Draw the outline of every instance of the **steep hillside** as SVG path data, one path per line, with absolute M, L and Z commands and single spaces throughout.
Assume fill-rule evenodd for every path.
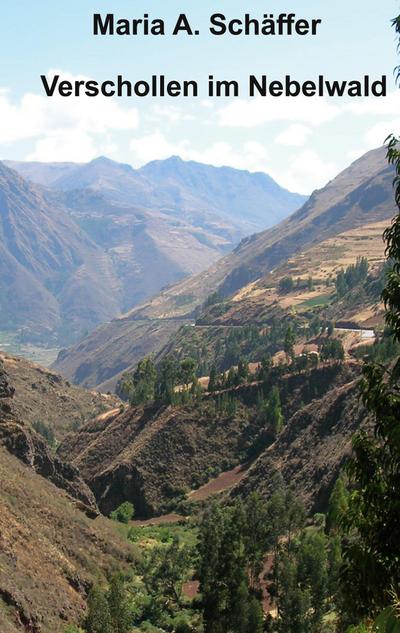
M 0 446 L 6 448 L 9 452 L 31 468 L 33 472 L 38 473 L 69 494 L 71 498 L 78 502 L 90 516 L 96 516 L 98 512 L 95 500 L 91 492 L 79 475 L 78 471 L 69 464 L 63 462 L 54 454 L 42 435 L 36 432 L 32 426 L 24 420 L 19 418 L 14 406 L 15 391 L 1 360 L 0 362 Z
M 36 340 L 45 344 L 71 344 L 96 326 L 134 307 L 167 286 L 204 269 L 234 247 L 247 232 L 270 226 L 300 206 L 305 197 L 289 193 L 265 175 L 208 167 L 175 159 L 165 162 L 163 169 L 154 164 L 140 171 L 102 157 L 84 165 L 65 163 L 56 164 L 22 163 L 0 163 L 0 265 L 2 269 L 0 307 L 3 329 L 19 333 L 26 340 Z M 31 183 L 16 174 L 15 168 L 26 178 L 31 178 Z
M 350 256 L 350 249 L 357 243 L 356 254 L 373 255 L 374 265 L 383 259 L 379 229 L 388 223 L 395 213 L 392 188 L 393 170 L 387 165 L 383 148 L 368 153 L 349 167 L 323 189 L 314 193 L 306 204 L 289 218 L 274 228 L 246 239 L 230 254 L 201 274 L 178 283 L 122 317 L 95 331 L 76 346 L 61 353 L 54 366 L 75 382 L 91 387 L 100 384 L 109 388 L 113 386 L 123 371 L 135 365 L 143 354 L 158 352 L 167 341 L 172 329 L 178 330 L 182 324 L 193 324 L 201 304 L 217 289 L 222 296 L 240 296 L 260 294 L 260 301 L 256 305 L 257 311 L 263 303 L 266 308 L 276 300 L 276 295 L 268 297 L 266 286 L 271 285 L 277 267 L 282 266 L 281 276 L 291 267 L 290 261 L 297 257 L 293 270 L 294 275 L 297 267 L 299 276 L 312 275 L 316 269 L 323 285 L 327 277 L 342 266 Z M 250 322 L 247 304 L 238 322 Z M 328 252 L 331 269 L 324 272 L 322 262 Z M 303 295 L 299 303 L 313 298 Z M 157 338 L 147 335 L 157 329 Z M 252 289 L 251 283 L 264 279 Z M 244 305 L 240 300 L 237 308 Z M 274 274 L 268 278 L 271 269 Z M 370 248 L 371 239 L 374 245 Z
M 243 171 L 227 167 L 219 168 L 191 161 L 185 161 L 175 156 L 166 160 L 154 161 L 137 170 L 130 166 L 101 157 L 83 165 L 26 163 L 9 162 L 8 164 L 32 181 L 66 191 L 89 189 L 93 192 L 100 192 L 108 201 L 142 211 L 147 210 L 163 213 L 194 227 L 203 228 L 209 236 L 224 235 L 234 240 L 277 223 L 302 204 L 306 197 L 286 191 L 266 174 Z
M 76 623 L 85 611 L 87 593 L 92 584 L 105 577 L 106 573 L 117 566 L 127 566 L 131 556 L 129 545 L 121 539 L 108 521 L 100 517 L 95 520 L 89 518 L 73 503 L 68 495 L 0 447 L 0 630 L 4 633 L 64 633 L 67 623 Z
M 118 311 L 118 291 L 110 260 L 79 227 L 61 205 L 49 202 L 42 190 L 24 180 L 14 172 L 0 163 L 0 265 L 2 273 L 0 280 L 0 311 L 3 329 L 15 330 L 22 327 L 34 337 L 51 340 L 68 327 L 65 339 L 72 340 L 97 323 L 107 320 Z
M 17 419 L 22 420 L 29 425 L 40 425 L 45 430 L 47 429 L 56 440 L 61 440 L 65 433 L 80 426 L 90 419 L 108 411 L 118 408 L 121 404 L 117 397 L 92 391 L 87 391 L 74 386 L 57 374 L 41 367 L 24 359 L 10 356 L 0 352 L 0 376 L 6 374 L 9 387 L 13 393 L 11 405 L 13 414 Z
M 359 370 L 357 365 L 334 365 L 317 369 L 308 374 L 285 375 L 265 384 L 253 383 L 239 387 L 233 392 L 237 405 L 235 412 L 229 414 L 214 407 L 219 396 L 205 395 L 200 402 L 185 406 L 132 408 L 122 414 L 92 421 L 78 431 L 66 437 L 59 448 L 59 456 L 75 465 L 93 492 L 102 511 L 108 513 L 126 499 L 132 501 L 139 516 L 150 516 L 164 511 L 185 492 L 206 481 L 212 476 L 252 458 L 260 439 L 260 429 L 257 408 L 262 392 L 269 393 L 274 384 L 280 389 L 284 417 L 287 421 L 308 403 L 318 401 L 353 380 Z M 326 450 L 316 437 L 313 451 Z M 306 465 L 297 459 L 295 468 L 302 469 Z M 312 495 L 318 497 L 315 486 Z
M 230 494 L 234 497 L 239 495 L 244 497 L 256 489 L 264 498 L 268 497 L 274 476 L 279 473 L 285 482 L 303 502 L 308 512 L 313 513 L 326 509 L 331 490 L 343 466 L 351 451 L 351 440 L 355 432 L 367 423 L 367 415 L 360 403 L 360 395 L 357 381 L 351 381 L 341 387 L 330 390 L 324 397 L 312 402 L 293 415 L 287 426 L 275 442 L 262 453 L 245 473 L 243 478 L 233 489 Z

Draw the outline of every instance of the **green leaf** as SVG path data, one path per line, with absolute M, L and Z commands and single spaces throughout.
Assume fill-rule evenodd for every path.
M 400 633 L 400 621 L 397 616 L 393 608 L 394 607 L 387 607 L 378 617 L 375 622 L 373 629 L 374 633 Z

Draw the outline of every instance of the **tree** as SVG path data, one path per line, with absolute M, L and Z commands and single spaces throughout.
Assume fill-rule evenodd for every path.
M 225 515 L 223 511 L 217 504 L 213 504 L 210 509 L 206 512 L 200 525 L 199 552 L 200 561 L 198 573 L 202 598 L 205 633 L 224 633 L 223 623 L 224 611 L 224 606 L 226 598 L 226 588 L 223 581 L 222 568 L 220 564 L 222 546 L 225 530 Z
M 237 374 L 238 382 L 239 384 L 243 383 L 247 381 L 249 376 L 249 369 L 248 364 L 245 360 L 241 359 L 240 358 L 238 365 L 238 369 Z
M 267 551 L 270 538 L 270 527 L 268 524 L 268 520 L 265 503 L 263 502 L 258 494 L 253 492 L 249 496 L 245 505 L 245 512 L 246 520 L 244 528 L 244 544 L 246 555 L 249 583 L 250 589 L 257 589 L 259 576 L 262 570 L 264 553 Z
M 292 277 L 288 276 L 283 278 L 279 281 L 278 288 L 279 293 L 283 294 L 287 294 L 291 292 L 294 288 L 294 281 Z
M 278 593 L 279 625 L 279 631 L 295 633 L 320 633 L 322 629 L 323 617 L 326 611 L 325 604 L 328 593 L 328 562 L 325 536 L 321 532 L 311 533 L 303 532 L 298 540 L 282 545 L 277 559 Z
M 153 548 L 146 562 L 145 570 L 143 578 L 145 585 L 154 603 L 158 603 L 159 607 L 161 611 L 173 612 L 174 608 L 180 605 L 181 597 L 182 585 L 186 578 L 190 569 L 191 557 L 192 556 L 190 548 L 180 544 L 178 539 L 175 537 L 171 544 L 157 546 Z
M 209 379 L 208 389 L 209 393 L 217 390 L 217 371 L 215 365 L 211 367 Z
M 132 618 L 122 575 L 117 573 L 112 576 L 107 596 L 110 614 L 113 627 L 113 633 L 130 633 L 132 626 Z
M 282 429 L 283 425 L 283 416 L 282 411 L 279 391 L 278 387 L 274 386 L 271 391 L 268 397 L 265 408 L 265 418 L 267 422 L 268 427 L 271 431 L 275 437 L 279 434 Z
M 349 495 L 342 477 L 339 477 L 336 481 L 329 499 L 329 505 L 326 520 L 327 533 L 337 533 L 348 509 Z
M 236 503 L 232 508 L 222 509 L 215 504 L 205 513 L 200 528 L 199 550 L 200 562 L 198 573 L 203 604 L 204 628 L 205 633 L 253 633 L 261 630 L 260 609 L 255 606 L 256 599 L 249 586 L 248 570 L 251 570 L 253 580 L 263 554 L 263 542 L 256 542 L 255 535 L 249 534 L 256 525 L 257 535 L 261 536 L 266 528 L 261 522 L 261 518 L 265 511 L 254 496 L 248 506 L 243 507 L 242 503 Z M 250 509 L 256 510 L 256 517 L 251 517 L 252 523 L 248 523 Z
M 109 605 L 105 594 L 98 586 L 94 586 L 89 593 L 88 600 L 88 609 L 85 621 L 85 628 L 87 633 L 114 633 Z
M 196 361 L 192 358 L 186 358 L 181 362 L 179 372 L 179 376 L 181 381 L 184 385 L 187 391 L 191 382 L 192 384 L 196 379 L 196 375 L 197 365 Z
M 296 337 L 292 326 L 290 324 L 286 331 L 284 343 L 284 350 L 286 354 L 288 362 L 291 360 L 293 361 L 295 355 L 294 352 L 294 347 L 296 339 Z
M 134 507 L 132 503 L 128 501 L 125 501 L 115 510 L 110 514 L 110 518 L 121 523 L 128 524 L 132 519 L 134 515 Z
M 135 405 L 143 404 L 150 401 L 154 400 L 155 394 L 155 385 L 157 373 L 154 364 L 150 358 L 145 358 L 140 361 L 133 375 L 133 392 L 131 398 L 131 403 Z
M 328 360 L 337 360 L 341 361 L 345 359 L 345 354 L 342 342 L 339 339 L 331 339 L 325 340 L 321 348 L 320 353 L 321 360 L 325 361 Z
M 353 456 L 348 467 L 348 472 L 353 489 L 349 501 L 349 508 L 343 524 L 350 537 L 344 545 L 344 566 L 342 575 L 343 599 L 349 622 L 357 624 L 360 619 L 372 616 L 391 605 L 393 591 L 400 592 L 400 523 L 399 518 L 400 478 L 400 356 L 396 361 L 388 367 L 380 365 L 367 365 L 364 369 L 364 381 L 362 386 L 363 400 L 374 421 L 372 433 L 365 431 L 357 434 L 353 441 Z M 393 136 L 388 139 L 388 161 L 395 167 L 395 201 L 399 211 L 384 235 L 386 242 L 386 254 L 390 263 L 385 286 L 382 295 L 386 313 L 386 322 L 392 333 L 394 341 L 400 341 L 400 140 Z M 400 44 L 400 15 L 393 21 Z
M 162 360 L 157 377 L 155 388 L 156 399 L 161 403 L 166 404 L 171 404 L 174 400 L 175 388 L 179 383 L 179 368 L 178 363 L 174 357 L 170 356 L 166 356 Z

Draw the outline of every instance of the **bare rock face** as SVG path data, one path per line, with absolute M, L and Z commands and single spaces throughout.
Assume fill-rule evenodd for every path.
M 8 376 L 3 364 L 0 360 L 0 445 L 5 447 L 8 451 L 30 467 L 37 473 L 48 479 L 58 487 L 64 490 L 75 500 L 79 503 L 89 516 L 97 516 L 98 512 L 97 505 L 93 494 L 81 478 L 77 469 L 70 465 L 61 461 L 58 457 L 52 455 L 46 443 L 32 428 L 15 418 L 13 411 L 13 403 L 14 389 L 10 385 Z

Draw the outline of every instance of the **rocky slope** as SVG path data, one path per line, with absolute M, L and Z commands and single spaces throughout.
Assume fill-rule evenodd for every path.
M 176 220 L 184 220 L 193 227 L 203 228 L 211 234 L 237 238 L 275 224 L 303 203 L 306 197 L 289 192 L 281 187 L 267 174 L 249 172 L 226 167 L 215 167 L 191 161 L 184 161 L 176 156 L 164 160 L 154 161 L 135 171 L 130 165 L 120 163 L 101 157 L 86 164 L 56 164 L 7 162 L 9 166 L 34 182 L 67 192 L 88 189 L 92 192 L 99 192 L 109 201 L 117 205 L 127 206 L 137 210 L 167 213 Z
M 68 319 L 70 340 L 95 324 L 110 318 L 118 309 L 118 301 L 114 289 L 115 279 L 102 252 L 71 218 L 60 204 L 52 204 L 39 188 L 25 181 L 13 171 L 0 162 L 0 266 L 2 272 L 0 282 L 0 311 L 3 329 L 16 330 L 23 327 L 35 337 L 51 341 L 53 336 L 62 330 Z M 86 302 L 81 302 L 84 294 Z
M 79 475 L 77 469 L 68 464 L 61 461 L 57 456 L 53 455 L 47 443 L 30 425 L 17 417 L 14 407 L 15 388 L 11 383 L 2 361 L 0 361 L 0 445 L 6 449 L 35 472 L 49 480 L 59 488 L 65 490 L 71 498 L 79 503 L 80 507 L 92 517 L 97 515 L 97 506 L 92 493 Z
M 220 414 L 212 407 L 213 395 L 205 396 L 199 404 L 184 407 L 144 408 L 132 408 L 120 415 L 111 416 L 90 422 L 77 432 L 66 437 L 59 448 L 59 456 L 75 465 L 93 492 L 102 511 L 108 513 L 126 499 L 133 501 L 138 516 L 145 517 L 162 512 L 168 503 L 185 490 L 189 491 L 196 481 L 205 481 L 215 472 L 227 470 L 247 459 L 259 430 L 257 426 L 255 407 L 263 386 L 256 383 L 242 386 L 234 391 L 239 407 L 234 415 Z M 318 412 L 325 397 L 335 398 L 342 386 L 354 380 L 358 370 L 358 365 L 340 366 L 333 365 L 315 370 L 309 375 L 303 374 L 286 376 L 278 380 L 285 420 L 289 420 L 288 429 L 295 425 L 296 413 L 299 409 L 307 416 L 307 402 L 314 412 L 308 415 L 307 424 L 317 426 Z M 293 459 L 292 466 L 296 473 L 306 469 L 309 462 L 326 459 L 329 448 L 317 434 L 305 459 Z M 327 482 L 315 482 L 310 478 L 311 500 L 317 504 L 320 495 L 318 486 Z M 338 444 L 337 453 L 339 462 L 343 457 L 343 444 Z M 307 452 L 307 435 L 301 449 Z M 253 489 L 258 489 L 258 481 L 252 479 Z M 264 387 L 269 392 L 271 385 Z
M 167 289 L 148 302 L 95 331 L 77 345 L 61 353 L 55 364 L 56 368 L 72 380 L 88 387 L 99 385 L 109 388 L 114 386 L 123 371 L 135 365 L 143 355 L 160 351 L 169 339 L 171 332 L 178 330 L 182 324 L 192 324 L 197 310 L 207 297 L 217 289 L 223 296 L 233 295 L 295 257 L 350 231 L 363 231 L 364 227 L 390 221 L 395 212 L 392 187 L 393 171 L 386 163 L 384 148 L 368 153 L 340 174 L 323 189 L 314 193 L 306 204 L 289 218 L 273 228 L 246 239 L 231 253 L 200 275 L 184 280 Z M 363 252 L 362 247 L 366 240 L 359 240 L 358 254 Z M 338 245 L 330 245 L 331 254 Z M 316 262 L 311 259 L 311 273 Z M 336 267 L 342 264 L 338 257 Z
M 367 424 L 367 413 L 360 404 L 360 394 L 357 380 L 332 389 L 324 396 L 312 402 L 293 415 L 287 426 L 275 442 L 263 452 L 245 474 L 243 478 L 230 494 L 234 497 L 239 496 L 245 497 L 252 491 L 257 490 L 261 496 L 267 499 L 274 475 L 280 473 L 286 483 L 303 502 L 308 512 L 313 513 L 326 510 L 331 490 L 343 466 L 351 451 L 351 441 L 354 433 Z
M 128 545 L 118 534 L 108 520 L 99 517 L 95 520 L 88 518 L 71 499 L 67 494 L 0 446 L 0 629 L 2 633 L 63 633 L 68 623 L 77 623 L 85 611 L 87 593 L 93 583 L 100 581 L 117 565 L 122 568 L 132 563 L 132 554 Z
M 110 410 L 119 408 L 121 404 L 120 400 L 115 396 L 92 391 L 87 391 L 72 385 L 61 376 L 53 372 L 21 358 L 10 356 L 0 352 L 0 379 L 7 380 L 8 389 L 12 392 L 12 400 L 8 402 L 15 418 L 22 420 L 28 425 L 33 425 L 39 422 L 44 424 L 50 430 L 58 441 L 68 432 L 79 427 L 90 419 Z

